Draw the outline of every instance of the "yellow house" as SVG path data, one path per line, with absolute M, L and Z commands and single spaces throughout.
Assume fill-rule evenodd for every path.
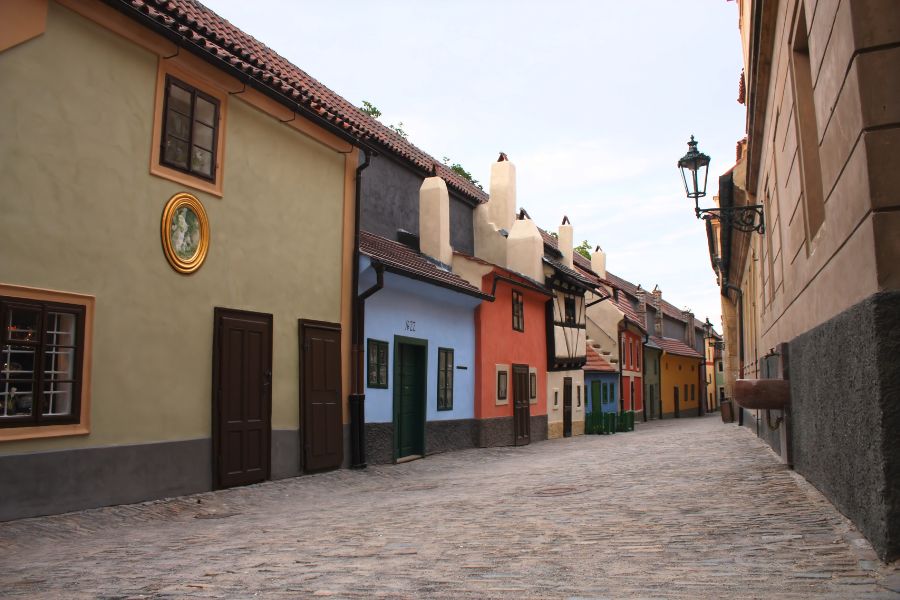
M 680 340 L 664 337 L 650 336 L 652 343 L 662 349 L 660 360 L 660 394 L 662 409 L 662 418 L 693 416 L 700 414 L 700 402 L 705 390 L 701 367 L 704 359 L 702 355 Z
M 0 520 L 202 491 L 340 466 L 346 455 L 351 285 L 358 140 L 371 125 L 350 105 L 267 48 L 195 2 L 174 1 L 152 9 L 129 2 L 27 0 L 0 3 L 0 78 L 4 83 L 0 103 L 1 256 L 0 265 Z

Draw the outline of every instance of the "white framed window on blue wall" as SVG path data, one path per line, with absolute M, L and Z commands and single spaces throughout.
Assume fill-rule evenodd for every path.
M 447 348 L 438 348 L 438 371 L 437 410 L 453 410 L 453 388 L 454 366 L 454 350 Z

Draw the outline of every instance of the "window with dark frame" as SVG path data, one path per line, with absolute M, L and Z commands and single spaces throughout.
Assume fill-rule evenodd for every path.
M 379 388 L 386 389 L 388 386 L 388 351 L 389 347 L 388 342 L 373 339 L 369 339 L 367 346 L 367 386 L 371 388 Z
M 535 372 L 530 372 L 530 391 L 529 396 L 531 400 L 535 400 L 537 397 L 537 378 Z
M 524 332 L 524 313 L 523 296 L 520 292 L 513 290 L 512 295 L 513 329 L 516 331 Z
M 497 396 L 498 400 L 507 400 L 508 378 L 508 374 L 505 370 L 503 371 L 498 371 L 497 384 Z
M 577 394 L 577 405 L 575 406 L 580 407 L 581 405 L 581 386 L 576 386 Z
M 216 146 L 219 133 L 218 128 L 219 100 L 167 74 L 166 81 L 163 123 L 163 129 L 161 137 L 160 164 L 211 181 L 215 181 L 216 169 Z
M 6 297 L 0 297 L 0 321 L 2 328 L 0 335 L 0 427 L 52 425 L 78 423 L 80 419 L 81 385 L 83 359 L 85 310 L 83 306 Z
M 446 348 L 439 348 L 438 353 L 438 379 L 437 410 L 453 410 L 453 388 L 454 366 L 454 350 Z
M 567 324 L 576 324 L 576 304 L 575 297 L 571 295 L 566 295 L 564 298 L 565 322 Z

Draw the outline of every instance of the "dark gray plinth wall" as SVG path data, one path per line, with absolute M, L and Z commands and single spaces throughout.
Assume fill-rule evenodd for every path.
M 790 434 L 794 468 L 816 487 L 862 531 L 885 561 L 900 557 L 900 292 L 877 293 L 789 343 L 789 377 L 791 384 Z M 744 411 L 744 425 L 752 428 L 777 451 L 781 452 L 777 433 L 771 432 L 765 422 L 764 411 L 758 427 L 751 411 Z M 772 410 L 773 421 L 781 413 Z
M 0 520 L 4 520 L 60 513 L 115 504 L 124 504 L 207 491 L 212 488 L 211 439 L 196 439 L 183 441 L 33 453 L 0 457 Z

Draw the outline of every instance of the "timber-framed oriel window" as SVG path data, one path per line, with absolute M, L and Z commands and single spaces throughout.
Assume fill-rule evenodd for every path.
M 81 420 L 82 382 L 85 341 L 85 306 L 6 296 L 0 296 L 0 395 L 0 427 L 27 427 L 76 424 Z
M 162 165 L 214 182 L 216 177 L 219 100 L 167 74 L 165 81 L 163 129 L 161 134 L 160 161 Z
M 569 325 L 573 325 L 577 323 L 576 314 L 576 300 L 574 295 L 568 294 L 564 294 L 564 322 Z
M 444 411 L 453 409 L 453 387 L 454 365 L 454 350 L 446 348 L 438 348 L 438 369 L 437 410 Z
M 520 291 L 512 290 L 512 312 L 513 328 L 515 331 L 524 332 L 524 306 L 523 295 Z
M 388 386 L 388 342 L 373 339 L 369 339 L 367 343 L 367 386 L 370 388 L 377 388 L 386 389 Z

